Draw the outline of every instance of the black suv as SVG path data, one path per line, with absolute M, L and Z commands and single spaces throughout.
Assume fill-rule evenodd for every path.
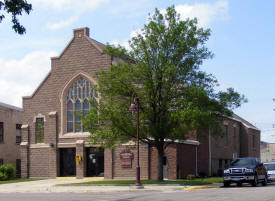
M 258 158 L 248 157 L 246 158 L 237 158 L 233 160 L 228 168 L 224 170 L 224 186 L 227 187 L 232 183 L 238 183 L 236 184 L 241 187 L 242 183 L 251 183 L 252 186 L 257 186 L 258 183 L 261 182 L 263 186 L 267 185 L 267 173 L 266 169 L 263 164 Z

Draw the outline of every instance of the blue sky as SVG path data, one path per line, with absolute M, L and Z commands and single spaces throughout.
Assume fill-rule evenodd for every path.
M 50 70 L 50 57 L 59 55 L 72 37 L 72 29 L 82 27 L 90 27 L 90 37 L 104 43 L 110 42 L 126 45 L 131 36 L 145 24 L 149 12 L 153 14 L 154 8 L 164 9 L 171 5 L 175 5 L 177 10 L 181 14 L 183 19 L 187 17 L 198 17 L 199 25 L 206 28 L 211 28 L 212 33 L 207 45 L 216 56 L 212 59 L 204 62 L 202 69 L 207 72 L 214 74 L 219 81 L 221 90 L 232 87 L 247 97 L 249 102 L 245 104 L 234 112 L 255 125 L 262 130 L 262 140 L 275 142 L 275 127 L 271 126 L 275 123 L 275 104 L 272 100 L 275 96 L 274 92 L 275 84 L 275 70 L 274 66 L 275 60 L 274 52 L 275 36 L 275 2 L 271 0 L 262 1 L 250 0 L 183 0 L 179 1 L 169 0 L 141 0 L 135 1 L 123 0 L 29 0 L 33 5 L 33 10 L 30 15 L 24 15 L 19 18 L 21 23 L 26 27 L 27 33 L 22 36 L 17 34 L 12 30 L 9 15 L 0 25 L 0 87 L 0 101 L 22 107 L 22 96 L 30 95 Z

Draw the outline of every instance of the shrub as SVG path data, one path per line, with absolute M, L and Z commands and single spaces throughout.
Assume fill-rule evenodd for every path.
M 188 179 L 186 180 L 192 180 L 196 178 L 195 175 L 191 174 L 188 174 L 186 178 Z
M 8 165 L 4 165 L 0 166 L 0 180 L 8 180 L 14 178 L 15 174 L 15 170 L 13 166 L 10 164 L 6 164 Z
M 199 172 L 199 175 L 201 178 L 205 178 L 207 175 L 207 173 L 203 172 Z
M 0 181 L 8 180 L 8 177 L 4 174 L 1 172 L 0 173 Z

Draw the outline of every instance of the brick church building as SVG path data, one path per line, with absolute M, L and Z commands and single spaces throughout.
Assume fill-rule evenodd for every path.
M 57 57 L 51 58 L 51 70 L 31 96 L 23 97 L 23 111 L 22 142 L 20 146 L 21 156 L 21 177 L 44 177 L 48 178 L 65 177 L 103 177 L 107 179 L 127 179 L 135 177 L 136 157 L 135 145 L 130 143 L 121 146 L 115 149 L 99 149 L 96 145 L 92 146 L 88 142 L 89 134 L 82 125 L 81 118 L 75 114 L 79 111 L 85 115 L 90 107 L 88 99 L 93 98 L 98 100 L 98 95 L 92 86 L 96 85 L 95 72 L 101 69 L 106 69 L 117 60 L 103 53 L 104 45 L 89 37 L 89 28 L 82 28 L 73 30 L 73 37 L 61 54 Z M 178 142 L 168 147 L 165 151 L 164 177 L 171 179 L 184 178 L 188 174 L 215 174 L 235 157 L 244 156 L 259 156 L 260 131 L 256 128 L 236 115 L 231 118 L 225 118 L 224 125 L 226 134 L 223 138 L 213 136 L 207 131 L 203 137 Z M 141 179 L 157 179 L 157 149 L 141 143 L 140 153 Z

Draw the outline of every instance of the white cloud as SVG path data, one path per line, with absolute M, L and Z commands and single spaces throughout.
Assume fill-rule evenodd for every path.
M 131 50 L 129 49 L 131 48 L 128 41 L 130 40 L 117 41 L 119 40 L 114 40 L 109 43 L 116 46 L 120 45 L 127 49 L 127 50 Z M 139 34 L 143 34 L 142 33 L 141 29 L 137 29 L 132 31 L 131 30 L 130 37 L 130 38 L 135 37 Z
M 16 60 L 5 60 L 0 58 L 0 68 L 1 72 L 0 77 L 0 84 L 1 88 L 0 93 L 0 101 L 5 103 L 10 104 L 17 106 L 22 107 L 22 96 L 26 96 L 31 95 L 36 88 L 45 77 L 50 70 L 50 57 L 58 55 L 53 51 L 35 51 L 25 55 L 22 59 Z
M 123 40 L 125 41 L 119 42 L 118 40 L 114 40 L 109 43 L 115 46 L 121 45 L 122 46 L 128 50 L 130 49 L 130 44 L 129 46 L 128 40 Z
M 217 20 L 224 19 L 224 20 L 229 18 L 228 9 L 228 2 L 224 0 L 219 0 L 213 4 L 201 3 L 196 3 L 192 5 L 186 4 L 180 5 L 176 5 L 175 8 L 178 13 L 179 13 L 182 20 L 188 18 L 192 19 L 196 17 L 198 20 L 198 25 L 204 27 L 206 27 L 210 25 L 213 21 Z M 131 48 L 130 47 L 127 40 L 119 41 L 115 40 L 110 43 L 115 45 L 119 44 L 123 46 L 127 49 Z M 129 38 L 131 38 L 137 36 L 138 34 L 142 34 L 142 33 L 141 29 L 137 29 L 132 31 L 131 30 Z M 165 9 L 161 9 L 160 12 L 165 15 Z M 147 24 L 148 22 L 149 18 L 148 20 L 147 18 Z
M 55 30 L 63 28 L 69 26 L 78 20 L 78 17 L 74 16 L 69 17 L 68 19 L 60 21 L 61 22 L 53 23 L 48 23 L 46 26 L 47 28 L 51 30 Z
M 45 5 L 61 11 L 65 10 L 69 10 L 79 12 L 83 12 L 93 10 L 95 9 L 102 4 L 109 3 L 109 0 L 30 0 L 30 3 L 32 3 L 35 5 Z
M 215 4 L 200 3 L 196 3 L 193 5 L 186 4 L 182 5 L 179 5 L 175 6 L 176 11 L 180 14 L 182 19 L 191 18 L 191 19 L 196 17 L 198 20 L 198 25 L 201 26 L 205 27 L 210 25 L 212 21 L 223 19 L 227 19 L 229 18 L 228 9 L 228 2 L 224 0 L 221 0 L 214 3 Z

